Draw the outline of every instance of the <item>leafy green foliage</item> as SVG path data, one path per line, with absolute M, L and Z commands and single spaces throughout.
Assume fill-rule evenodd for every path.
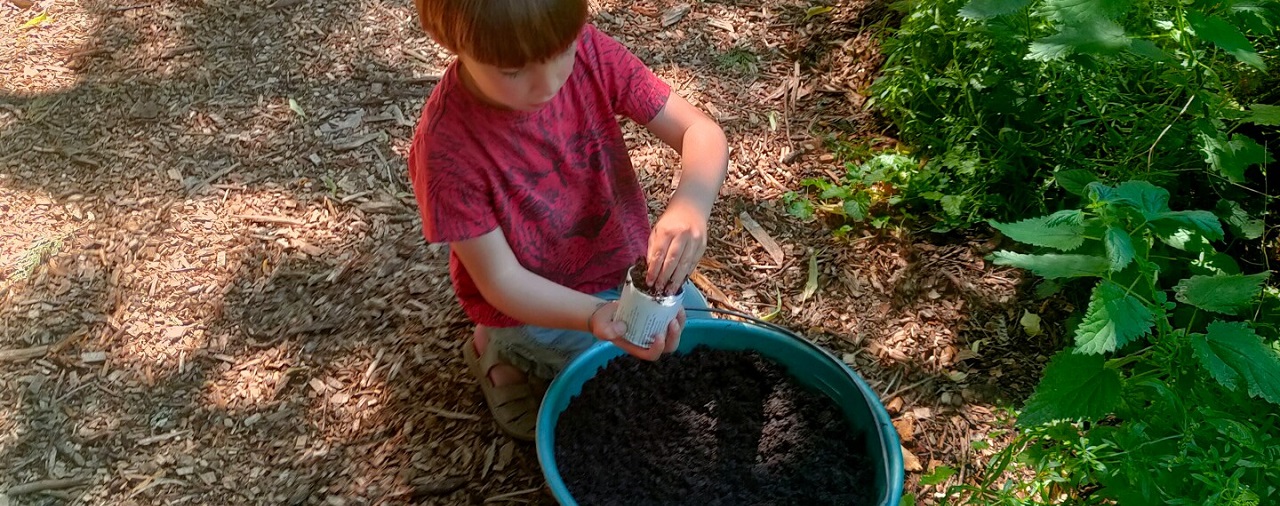
M 1053 254 L 1031 255 L 1002 251 L 994 254 L 992 258 L 996 265 L 1012 266 L 1029 270 L 1038 275 L 1047 279 L 1087 277 L 1095 277 L 1103 275 L 1110 268 L 1110 262 L 1106 259 L 1088 255 L 1064 254 Z
M 1248 307 L 1258 298 L 1263 284 L 1269 276 L 1269 272 L 1263 272 L 1251 275 L 1193 276 L 1183 280 L 1174 287 L 1175 295 L 1177 300 L 1204 310 L 1219 313 L 1233 315 Z
M 1051 279 L 1092 282 L 1090 301 L 1075 332 L 1075 347 L 1056 354 L 1046 367 L 1039 385 L 1018 415 L 1021 447 L 1037 478 L 1018 485 L 1024 490 L 1039 490 L 1040 479 L 1100 489 L 1090 496 L 1123 504 L 1262 504 L 1280 501 L 1280 491 L 1271 485 L 1280 479 L 1280 417 L 1274 416 L 1280 401 L 1280 335 L 1275 324 L 1280 290 L 1264 287 L 1270 272 L 1241 274 L 1230 258 L 1215 250 L 1213 242 L 1224 237 L 1219 215 L 1235 226 L 1247 224 L 1234 209 L 1234 202 L 1219 203 L 1219 212 L 1171 209 L 1169 192 L 1148 182 L 1131 181 L 1112 186 L 1094 180 L 1083 185 L 1084 206 L 1018 222 L 1008 235 L 1040 248 L 1046 247 L 1035 228 L 1068 226 L 1080 233 L 1080 245 L 1064 237 L 1053 237 L 1054 244 L 1072 244 L 1076 253 L 1024 254 L 1001 250 L 992 255 L 993 263 L 1020 266 Z M 1005 497 L 983 488 L 961 486 L 974 503 Z M 1112 423 L 1084 424 L 1108 418 Z
M 1087 354 L 1100 354 L 1113 351 L 1148 334 L 1154 323 L 1154 315 L 1138 299 L 1126 293 L 1124 288 L 1109 281 L 1102 281 L 1095 287 L 1083 321 L 1077 328 L 1076 335 L 1077 352 Z
M 1256 210 L 1263 168 L 1271 161 L 1256 134 L 1237 130 L 1241 124 L 1280 125 L 1280 111 L 1264 86 L 1239 83 L 1266 83 L 1272 53 L 1258 49 L 1280 47 L 1280 9 L 1272 2 L 1223 2 L 1155 0 L 905 0 L 903 20 L 884 44 L 886 62 L 881 76 L 871 87 L 871 104 L 890 117 L 923 162 L 914 177 L 949 181 L 942 193 L 963 198 L 949 214 L 957 219 L 1013 221 L 1052 210 L 1065 191 L 1080 195 L 1083 174 L 1115 180 L 1145 179 L 1170 188 L 1200 208 L 1209 208 L 1222 196 Z
M 1076 221 L 1074 216 L 1068 215 L 1052 215 L 1043 217 L 1026 219 L 1018 222 L 1004 224 L 994 221 L 989 222 L 992 227 L 1014 240 L 1036 246 L 1053 248 L 1064 251 L 1070 251 L 1080 247 L 1084 242 L 1083 234 L 1084 230 L 1080 223 Z
M 941 230 L 966 221 L 964 216 L 966 196 L 946 194 L 941 191 L 951 179 L 940 174 L 921 174 L 917 172 L 919 164 L 915 158 L 898 152 L 862 153 L 868 157 L 861 163 L 846 162 L 846 174 L 837 181 L 815 178 L 802 181 L 805 193 L 791 192 L 783 196 L 784 204 L 791 215 L 807 220 L 818 214 L 836 215 L 851 223 L 868 223 L 877 228 L 883 227 L 891 218 L 916 219 L 923 213 Z
M 1215 321 L 1209 325 L 1207 334 L 1196 334 L 1192 336 L 1192 343 L 1197 357 L 1214 378 L 1227 388 L 1234 390 L 1244 383 L 1250 395 L 1261 397 L 1273 403 L 1280 404 L 1280 354 L 1264 345 L 1257 334 L 1246 324 L 1239 322 L 1227 322 Z
M 1017 417 L 1019 425 L 1038 425 L 1064 419 L 1077 419 L 1096 420 L 1111 412 L 1119 402 L 1123 378 L 1113 369 L 1107 368 L 1103 357 L 1096 355 L 1083 355 L 1067 349 L 1055 355 L 1045 368 L 1044 378 Z

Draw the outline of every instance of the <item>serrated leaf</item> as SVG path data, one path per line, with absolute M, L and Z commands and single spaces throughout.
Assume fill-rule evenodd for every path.
M 1070 224 L 1083 226 L 1085 221 L 1085 213 L 1080 210 L 1062 210 L 1054 213 L 1048 216 L 1047 224 L 1050 226 L 1057 226 Z
M 1262 284 L 1269 278 L 1270 272 L 1267 271 L 1251 275 L 1193 276 L 1183 280 L 1174 287 L 1176 299 L 1180 302 L 1192 305 L 1203 310 L 1219 313 L 1235 315 L 1241 310 L 1250 307 L 1260 293 Z
M 1154 223 L 1169 222 L 1193 229 L 1209 240 L 1214 241 L 1223 239 L 1225 234 L 1220 221 L 1212 212 L 1201 210 L 1193 211 L 1175 211 L 1163 213 L 1149 218 Z
M 988 223 L 1005 235 L 1019 242 L 1036 246 L 1053 248 L 1063 251 L 1071 251 L 1081 246 L 1084 241 L 1084 228 L 1079 224 L 1067 222 L 1067 223 L 1050 224 L 1055 215 L 1051 215 L 1010 223 L 1000 223 L 993 220 Z
M 1248 213 L 1237 203 L 1227 199 L 1222 199 L 1215 208 L 1215 214 L 1222 222 L 1226 223 L 1234 234 L 1245 239 L 1256 239 L 1262 236 L 1265 229 L 1265 225 L 1262 219 L 1251 219 Z
M 1089 184 L 1097 181 L 1097 177 L 1089 171 L 1081 169 L 1069 169 L 1065 170 L 1059 170 L 1054 173 L 1054 181 L 1065 190 L 1075 195 L 1082 197 L 1086 195 L 1086 188 Z
M 1035 10 L 1034 15 L 1043 16 L 1055 22 L 1070 24 L 1096 16 L 1113 17 L 1125 11 L 1129 5 L 1128 0 L 1044 0 Z
M 1254 165 L 1267 163 L 1273 160 L 1265 148 L 1249 137 L 1238 134 L 1233 135 L 1228 141 L 1225 133 L 1217 132 L 1213 136 L 1202 132 L 1200 136 L 1201 142 L 1201 150 L 1205 155 L 1206 162 L 1214 169 L 1233 182 L 1245 182 L 1245 170 Z
M 1170 196 L 1169 191 L 1145 181 L 1127 181 L 1115 187 L 1106 200 L 1115 203 L 1126 203 L 1138 209 L 1147 220 L 1155 220 L 1160 216 L 1171 211 L 1168 203 Z
M 1252 104 L 1249 108 L 1250 113 L 1244 119 L 1244 121 L 1260 125 L 1273 126 L 1280 126 L 1280 106 L 1263 104 Z
M 800 300 L 803 302 L 812 296 L 818 288 L 818 270 L 817 253 L 813 252 L 809 258 L 808 271 L 808 276 L 806 284 L 802 292 Z
M 863 191 L 844 201 L 842 205 L 842 209 L 845 215 L 852 220 L 860 222 L 865 220 L 870 206 L 869 197 Z
M 1107 54 L 1126 49 L 1131 42 L 1120 25 L 1109 19 L 1094 17 L 1063 28 L 1059 33 L 1039 39 L 1031 43 L 1026 59 L 1038 61 L 1051 61 L 1061 59 L 1073 53 Z
M 1236 390 L 1242 381 L 1251 396 L 1260 397 L 1272 403 L 1280 404 L 1280 354 L 1265 345 L 1257 334 L 1246 323 L 1215 321 L 1209 324 L 1206 334 L 1193 334 L 1191 338 L 1194 351 L 1202 364 L 1216 380 L 1228 389 Z
M 959 16 L 970 19 L 985 19 L 1002 15 L 1016 12 L 1024 8 L 1031 3 L 1031 0 L 972 0 L 959 10 Z
M 956 473 L 956 469 L 946 466 L 937 466 L 932 472 L 921 477 L 919 483 L 922 486 L 930 486 L 940 484 L 945 482 Z
M 1099 354 L 1113 351 L 1148 334 L 1154 323 L 1154 315 L 1141 301 L 1127 293 L 1124 288 L 1110 281 L 1103 280 L 1094 289 L 1084 319 L 1076 329 L 1075 338 L 1078 353 Z
M 1130 264 L 1134 260 L 1135 252 L 1131 237 L 1126 231 L 1118 227 L 1112 226 L 1107 229 L 1104 242 L 1111 270 L 1118 273 Z
M 1252 66 L 1264 72 L 1267 70 L 1266 64 L 1256 51 L 1246 36 L 1238 29 L 1227 21 L 1217 16 L 1207 16 L 1202 13 L 1190 10 L 1187 14 L 1188 20 L 1198 37 L 1216 45 L 1233 56 L 1241 62 Z
M 1041 381 L 1018 416 L 1017 424 L 1022 427 L 1045 424 L 1062 419 L 1080 419 L 1095 420 L 1112 412 L 1119 403 L 1122 384 L 1122 380 L 1118 372 L 1105 366 L 1105 359 L 1098 355 L 1082 355 L 1067 349 L 1056 354 L 1045 367 Z
M 1091 255 L 1061 254 L 1028 255 L 1005 251 L 1000 251 L 993 254 L 993 263 L 1026 269 L 1041 277 L 1048 279 L 1086 277 L 1098 277 L 1108 271 L 1110 264 L 1107 259 Z

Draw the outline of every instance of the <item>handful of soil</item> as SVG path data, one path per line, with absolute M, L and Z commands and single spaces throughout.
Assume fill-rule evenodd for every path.
M 646 280 L 646 275 L 648 267 L 646 258 L 641 255 L 631 269 L 631 279 L 632 283 L 638 290 L 647 295 L 654 298 L 663 297 L 665 294 L 649 285 Z
M 573 498 L 582 505 L 651 505 L 822 504 L 861 505 L 875 501 L 872 465 L 865 453 L 865 434 L 854 429 L 831 398 L 798 383 L 782 366 L 753 351 L 728 351 L 699 346 L 687 355 L 674 355 L 652 364 L 625 355 L 611 361 L 588 382 L 560 416 L 555 428 L 555 457 L 561 475 Z

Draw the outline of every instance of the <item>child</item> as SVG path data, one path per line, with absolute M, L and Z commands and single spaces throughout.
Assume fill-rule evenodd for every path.
M 726 139 L 719 125 L 676 94 L 622 45 L 587 23 L 587 0 L 416 0 L 422 26 L 439 44 L 457 55 L 426 102 L 410 151 L 408 167 L 428 242 L 450 244 L 450 271 L 457 299 L 477 327 L 463 353 L 499 426 L 513 437 L 531 441 L 541 393 L 538 387 L 598 339 L 611 342 L 633 355 L 650 361 L 676 349 L 686 316 L 683 311 L 647 350 L 622 340 L 626 324 L 613 321 L 619 289 L 629 266 L 641 255 L 648 260 L 647 283 L 671 293 L 684 288 L 686 307 L 705 306 L 705 299 L 686 281 L 706 249 L 708 217 L 726 174 L 728 156 Z M 629 157 L 617 117 L 620 113 L 641 124 L 681 154 L 682 180 L 651 231 L 647 204 Z

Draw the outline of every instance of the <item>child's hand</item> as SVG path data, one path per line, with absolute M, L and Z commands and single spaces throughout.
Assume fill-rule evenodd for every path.
M 657 360 L 662 354 L 674 352 L 678 347 L 687 315 L 682 307 L 676 316 L 668 326 L 665 335 L 661 334 L 656 335 L 649 348 L 642 348 L 631 343 L 624 338 L 626 330 L 626 323 L 619 321 L 612 321 L 619 305 L 617 301 L 613 301 L 600 308 L 592 317 L 589 324 L 593 335 L 599 339 L 610 342 L 622 349 L 629 354 L 638 358 L 649 361 Z
M 691 274 L 706 250 L 707 238 L 707 218 L 704 213 L 690 206 L 682 206 L 673 202 L 658 220 L 651 234 L 647 257 L 648 269 L 646 280 L 649 286 L 661 289 L 667 295 L 675 294 Z

